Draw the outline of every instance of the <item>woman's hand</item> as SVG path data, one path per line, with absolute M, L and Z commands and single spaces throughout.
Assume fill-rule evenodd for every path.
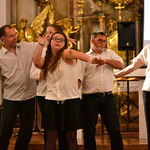
M 95 57 L 90 57 L 92 58 L 92 62 L 90 63 L 97 64 L 98 64 L 97 67 L 103 65 L 105 63 L 105 59 L 103 59 Z
M 39 36 L 39 37 L 35 39 L 38 41 L 38 44 L 44 46 L 46 42 L 46 37 L 44 35 L 43 37 Z
M 70 42 L 76 45 L 78 45 L 76 43 L 76 39 L 68 38 L 67 37 L 68 43 Z

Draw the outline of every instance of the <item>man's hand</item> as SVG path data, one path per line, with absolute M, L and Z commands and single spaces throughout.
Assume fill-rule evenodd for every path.
M 92 59 L 92 63 L 97 64 L 98 64 L 96 67 L 103 65 L 105 63 L 105 59 L 97 58 L 98 57 L 93 57 Z

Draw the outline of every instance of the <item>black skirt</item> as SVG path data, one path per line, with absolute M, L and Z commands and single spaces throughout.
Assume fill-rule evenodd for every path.
M 77 99 L 71 99 L 63 101 L 47 100 L 46 99 L 44 111 L 44 116 L 42 126 L 45 129 L 51 130 L 64 131 L 73 131 L 79 129 L 81 129 L 83 126 L 83 115 L 82 110 L 81 99 L 79 98 L 75 98 Z

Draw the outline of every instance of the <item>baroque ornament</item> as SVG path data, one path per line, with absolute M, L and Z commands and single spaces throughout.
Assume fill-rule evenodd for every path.
M 143 0 L 93 0 L 91 1 L 96 2 L 100 1 L 104 3 L 108 2 L 109 3 L 113 3 L 111 4 L 118 5 L 120 2 L 122 6 L 126 6 L 133 3 L 136 5 L 134 6 L 140 5 L 138 4 L 143 3 Z
M 12 24 L 12 27 L 15 29 L 18 40 L 18 42 L 24 42 L 22 41 L 32 42 L 36 42 L 36 37 L 44 35 L 46 31 L 46 29 L 48 25 L 56 23 L 56 24 L 60 25 L 64 28 L 63 30 L 67 37 L 69 37 L 71 33 L 72 34 L 76 33 L 77 34 L 83 21 L 82 19 L 78 19 L 77 22 L 77 23 L 74 27 L 72 24 L 72 19 L 68 18 L 63 19 L 59 21 L 55 22 L 54 16 L 55 10 L 54 12 L 53 6 L 50 1 L 51 0 L 35 0 L 36 3 L 39 7 L 41 13 L 35 18 L 34 19 L 30 27 L 26 28 L 26 23 L 27 25 L 28 20 L 24 18 L 21 19 L 19 23 L 19 27 L 18 31 L 16 28 L 16 24 Z M 78 14 L 82 14 L 83 13 L 81 9 L 83 6 L 84 1 L 82 0 L 78 0 L 77 4 L 78 4 L 79 11 Z M 73 46 L 71 42 L 70 44 L 70 48 Z
M 127 5 L 132 4 L 134 3 L 135 5 L 135 7 L 139 5 L 141 3 L 143 3 L 143 0 L 92 0 L 93 2 L 97 4 L 97 7 L 100 1 L 104 3 L 107 3 L 105 2 L 110 3 L 115 5 L 115 9 L 118 9 L 119 11 L 119 22 L 121 22 L 121 10 L 125 8 Z

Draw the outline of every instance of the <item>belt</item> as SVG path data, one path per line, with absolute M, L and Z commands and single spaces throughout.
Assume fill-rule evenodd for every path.
M 108 95 L 112 94 L 112 91 L 108 91 L 110 92 L 102 92 L 92 93 L 92 95 L 99 97 L 104 97 Z

